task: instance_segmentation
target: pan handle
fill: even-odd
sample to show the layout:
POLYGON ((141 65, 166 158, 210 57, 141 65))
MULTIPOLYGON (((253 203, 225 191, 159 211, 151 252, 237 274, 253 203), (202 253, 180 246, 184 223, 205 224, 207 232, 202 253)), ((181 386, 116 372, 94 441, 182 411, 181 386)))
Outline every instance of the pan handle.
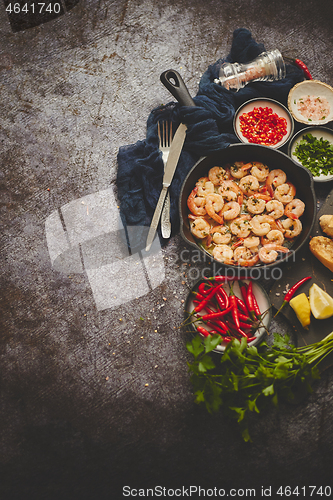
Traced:
POLYGON ((171 93, 177 100, 182 106, 195 106, 195 104, 182 78, 178 72, 174 70, 167 70, 161 74, 160 79, 163 84, 171 93))

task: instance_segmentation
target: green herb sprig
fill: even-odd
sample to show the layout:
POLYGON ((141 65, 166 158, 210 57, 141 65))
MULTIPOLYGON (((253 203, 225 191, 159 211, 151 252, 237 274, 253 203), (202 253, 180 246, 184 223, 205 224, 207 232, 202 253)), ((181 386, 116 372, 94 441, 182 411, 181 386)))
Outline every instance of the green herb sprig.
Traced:
POLYGON ((322 341, 302 347, 297 348, 289 343, 290 337, 275 333, 273 346, 269 347, 266 342, 262 342, 258 347, 254 346, 247 347, 246 338, 240 341, 236 339, 228 343, 224 353, 221 357, 221 364, 217 367, 210 353, 214 350, 221 341, 221 336, 213 335, 204 339, 198 335, 191 341, 187 342, 187 349, 194 357, 194 361, 188 364, 195 396, 195 403, 204 404, 209 413, 216 412, 221 409, 230 417, 238 421, 244 441, 251 441, 248 425, 249 412, 259 413, 271 404, 277 407, 280 399, 293 400, 303 386, 308 392, 312 392, 311 381, 320 378, 318 365, 333 349, 333 332, 322 341))
POLYGON ((304 167, 308 168, 314 177, 322 175, 326 176, 333 173, 333 146, 329 141, 322 138, 319 139, 315 137, 310 133, 306 133, 297 145, 294 154, 304 167))

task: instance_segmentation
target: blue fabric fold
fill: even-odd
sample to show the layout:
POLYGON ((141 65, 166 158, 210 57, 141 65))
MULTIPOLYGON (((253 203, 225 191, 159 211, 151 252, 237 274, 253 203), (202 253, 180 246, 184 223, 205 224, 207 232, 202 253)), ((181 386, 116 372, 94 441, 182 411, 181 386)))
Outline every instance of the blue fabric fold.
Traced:
MULTIPOLYGON (((194 99, 196 107, 188 107, 172 102, 152 110, 147 120, 147 131, 145 140, 120 148, 117 156, 118 168, 116 181, 122 222, 124 226, 137 226, 136 240, 131 242, 132 250, 145 247, 144 236, 147 231, 140 231, 138 227, 149 226, 161 191, 164 167, 161 153, 158 148, 157 122, 161 120, 172 121, 174 132, 180 123, 185 123, 187 127, 186 140, 170 187, 172 236, 179 231, 178 200, 182 184, 188 172, 201 157, 225 148, 231 144, 239 142, 233 131, 232 123, 235 112, 239 106, 250 99, 258 97, 266 97, 274 99, 286 105, 289 91, 294 85, 304 79, 303 71, 293 65, 286 65, 286 78, 275 82, 252 82, 237 92, 230 91, 213 82, 218 77, 220 65, 225 61, 232 62, 249 62, 265 50, 264 45, 258 43, 253 39, 250 31, 244 28, 234 30, 231 50, 228 56, 220 59, 208 67, 200 80, 198 92, 194 99)), ((162 245, 166 243, 158 230, 162 245)))

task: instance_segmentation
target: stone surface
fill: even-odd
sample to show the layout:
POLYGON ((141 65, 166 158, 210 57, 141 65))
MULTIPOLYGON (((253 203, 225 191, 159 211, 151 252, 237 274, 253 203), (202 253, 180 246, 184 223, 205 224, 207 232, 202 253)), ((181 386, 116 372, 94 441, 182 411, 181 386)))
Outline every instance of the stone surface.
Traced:
MULTIPOLYGON (((0 499, 119 499, 126 484, 132 488, 199 486, 210 488, 255 488, 260 499, 262 486, 272 489, 272 499, 278 486, 332 485, 333 419, 333 371, 327 368, 311 395, 296 405, 285 406, 262 415, 252 423, 253 444, 242 443, 236 425, 219 414, 212 416, 194 404, 186 362, 191 359, 184 346, 188 337, 179 327, 183 317, 183 301, 205 263, 187 261, 190 253, 178 235, 162 251, 158 246, 149 260, 123 253, 116 202, 115 184, 118 147, 144 139, 147 116, 155 106, 173 100, 158 79, 161 71, 172 68, 180 72, 192 95, 197 93, 198 81, 208 66, 229 51, 234 28, 248 27, 257 41, 305 61, 315 77, 332 85, 332 9, 330 0, 223 2, 156 0, 110 1, 83 0, 66 3, 66 14, 28 29, 15 31, 15 22, 10 23, 3 3, 0 8, 1 201, 2 205, 1 297, 2 323, 0 339, 1 373, 0 436, 0 499)), ((275 323, 271 327, 286 329, 286 325, 275 323)), ((320 196, 327 194, 328 187, 321 187, 320 196)))

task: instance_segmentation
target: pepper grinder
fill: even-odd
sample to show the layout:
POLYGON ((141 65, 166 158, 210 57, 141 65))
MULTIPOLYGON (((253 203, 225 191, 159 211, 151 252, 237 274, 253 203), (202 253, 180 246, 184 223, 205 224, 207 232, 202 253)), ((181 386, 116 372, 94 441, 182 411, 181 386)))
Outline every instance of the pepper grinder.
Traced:
POLYGON ((226 62, 221 65, 219 72, 219 78, 214 80, 214 82, 219 84, 229 90, 237 92, 247 84, 254 81, 273 81, 285 78, 286 74, 286 70, 284 61, 282 55, 279 50, 276 49, 269 52, 264 52, 252 61, 248 63, 232 63, 226 62))

